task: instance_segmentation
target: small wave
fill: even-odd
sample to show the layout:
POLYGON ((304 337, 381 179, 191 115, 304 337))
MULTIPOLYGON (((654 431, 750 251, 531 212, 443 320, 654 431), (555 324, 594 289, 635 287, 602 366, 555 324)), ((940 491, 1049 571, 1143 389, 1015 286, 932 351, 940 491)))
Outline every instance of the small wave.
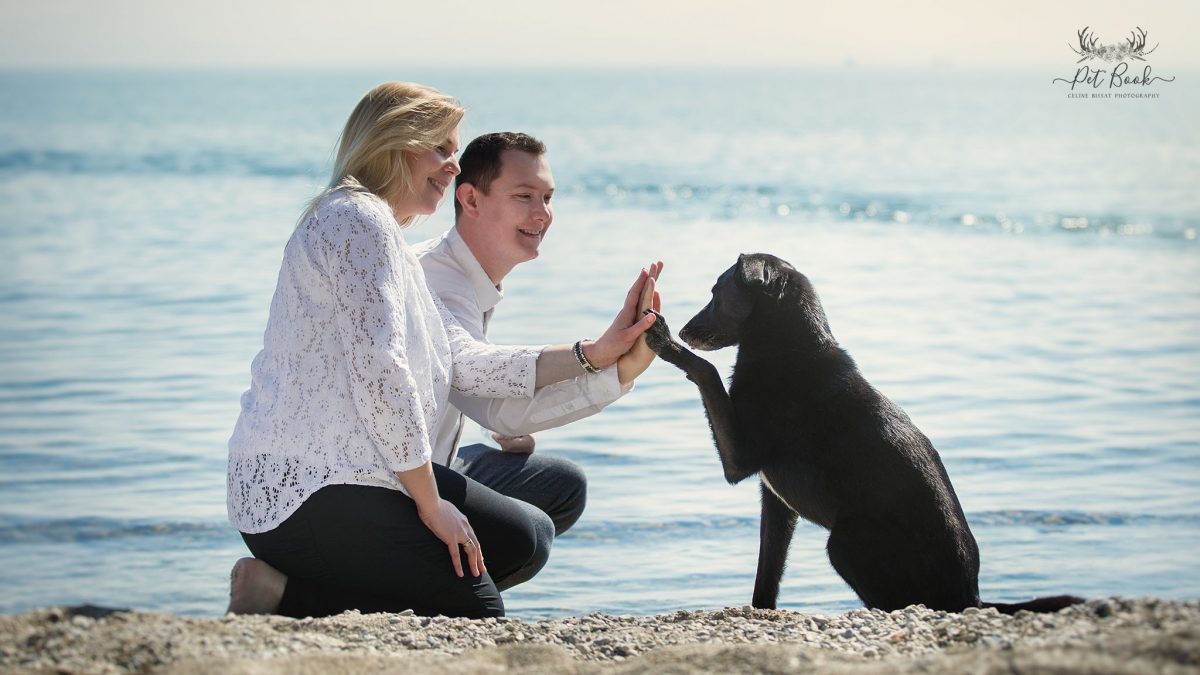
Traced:
POLYGON ((1042 511, 1004 510, 975 513, 968 516, 969 523, 973 525, 990 526, 1011 526, 1065 527, 1085 525, 1116 526, 1150 524, 1200 524, 1200 515, 1172 515, 1119 513, 1097 513, 1070 511, 1042 511))
POLYGON ((69 542, 76 543, 143 537, 167 537, 181 539, 204 540, 237 536, 228 523, 203 522, 164 522, 112 519, 93 517, 45 520, 16 518, 0 516, 0 544, 57 543, 69 542))
POLYGON ((1191 217, 1160 216, 1150 219, 1133 217, 1119 213, 1091 213, 1030 210, 1015 211, 997 204, 987 208, 988 198, 976 198, 969 195, 929 195, 918 199, 892 194, 863 194, 830 192, 793 184, 683 184, 625 181, 606 175, 585 176, 576 186, 575 192, 604 204, 677 213, 686 217, 710 217, 724 220, 751 217, 788 222, 802 221, 871 223, 888 226, 927 225, 977 231, 993 231, 1015 235, 1053 232, 1102 236, 1138 237, 1155 236, 1173 239, 1196 240, 1200 222, 1191 217))
POLYGON ((301 163, 277 161, 247 153, 220 151, 205 151, 194 153, 166 153, 135 155, 54 150, 15 150, 0 154, 0 173, 35 173, 103 175, 156 174, 207 175, 244 175, 274 177, 297 177, 317 175, 322 167, 301 163))
POLYGON ((600 540, 651 534, 671 536, 694 534, 699 531, 710 530, 717 531, 740 530, 757 530, 759 522, 758 517, 730 516, 715 516, 702 518, 667 521, 609 521, 591 522, 574 527, 568 532, 569 536, 583 539, 600 540))
POLYGON ((163 373, 150 375, 123 375, 99 376, 82 374, 67 378, 37 379, 22 380, 18 379, 10 379, 0 380, 0 387, 6 390, 34 391, 76 386, 81 385, 123 385, 134 386, 144 384, 160 382, 176 382, 181 383, 194 382, 199 379, 197 375, 188 373, 163 373))
MULTIPOLYGON (((760 519, 756 516, 717 516, 666 521, 606 521, 581 524, 569 531, 568 536, 591 540, 604 540, 634 538, 647 535, 664 536, 719 536, 723 532, 743 530, 757 532, 760 519)), ((1200 525, 1200 515, 1174 515, 1119 513, 1098 513, 1067 511, 1039 511, 1003 510, 968 514, 968 522, 974 527, 1015 526, 1039 527, 1115 526, 1157 524, 1181 524, 1200 525)), ((802 521, 801 526, 817 527, 802 521)))

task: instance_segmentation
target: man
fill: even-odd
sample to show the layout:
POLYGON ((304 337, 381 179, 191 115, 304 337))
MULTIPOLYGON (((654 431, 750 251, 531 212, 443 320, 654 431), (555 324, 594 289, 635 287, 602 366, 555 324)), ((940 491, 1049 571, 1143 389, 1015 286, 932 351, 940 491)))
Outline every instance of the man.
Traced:
MULTIPOLYGON (((456 180, 455 225, 441 237, 415 246, 430 288, 472 336, 484 341, 494 309, 503 297, 503 279, 516 265, 534 259, 553 219, 552 198, 555 186, 542 142, 524 133, 500 132, 478 137, 467 146, 460 159, 461 171, 456 180)), ((451 390, 448 408, 433 431, 434 459, 502 494, 524 502, 545 527, 545 556, 553 537, 569 529, 581 515, 586 503, 586 480, 582 470, 565 458, 533 454, 535 443, 532 432, 559 426, 596 413, 631 389, 632 379, 645 370, 654 355, 641 343, 617 365, 595 374, 581 372, 576 379, 538 389, 532 399, 484 399, 467 397, 451 390), (500 450, 479 443, 456 449, 462 433, 464 414, 492 432, 500 450)), ((531 578, 546 560, 531 562, 529 573, 510 580, 506 588, 531 578)))

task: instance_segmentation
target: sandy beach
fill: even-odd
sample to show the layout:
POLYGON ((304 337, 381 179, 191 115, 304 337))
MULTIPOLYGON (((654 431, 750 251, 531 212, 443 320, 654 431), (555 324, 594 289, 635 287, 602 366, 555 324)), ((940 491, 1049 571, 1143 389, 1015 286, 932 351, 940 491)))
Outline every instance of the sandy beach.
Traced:
POLYGON ((148 612, 103 610, 91 607, 53 608, 0 618, 0 670, 7 672, 231 672, 235 673, 400 672, 459 673, 539 672, 572 673, 792 672, 811 669, 841 673, 947 672, 1166 673, 1200 672, 1200 602, 1113 598, 1093 601, 1050 615, 1003 616, 990 609, 951 614, 917 606, 889 613, 861 609, 834 616, 744 608, 679 612, 644 617, 597 614, 534 622, 510 618, 469 620, 396 614, 364 615, 352 612, 330 618, 297 620, 273 616, 194 618, 148 612))

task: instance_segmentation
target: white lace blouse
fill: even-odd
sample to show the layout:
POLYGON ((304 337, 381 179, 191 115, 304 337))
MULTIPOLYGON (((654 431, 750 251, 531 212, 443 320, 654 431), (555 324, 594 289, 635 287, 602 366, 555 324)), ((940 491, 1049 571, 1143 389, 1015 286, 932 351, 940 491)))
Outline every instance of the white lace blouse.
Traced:
POLYGON ((495 346, 473 339, 429 292, 419 263, 402 237, 401 230, 385 203, 370 194, 341 190, 328 195, 294 233, 286 246, 262 348, 251 365, 252 383, 241 399, 241 413, 228 446, 227 505, 230 522, 244 533, 262 533, 280 525, 312 493, 330 484, 356 484, 404 490, 394 473, 423 466, 432 456, 430 432, 443 412, 450 388, 478 397, 532 396, 540 347, 495 346))

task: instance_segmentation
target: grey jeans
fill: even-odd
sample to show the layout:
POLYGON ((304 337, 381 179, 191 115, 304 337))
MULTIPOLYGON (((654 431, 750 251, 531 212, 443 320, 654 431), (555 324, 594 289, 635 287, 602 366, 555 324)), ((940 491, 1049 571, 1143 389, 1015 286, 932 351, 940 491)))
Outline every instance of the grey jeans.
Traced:
POLYGON ((582 514, 586 505, 587 484, 585 475, 575 463, 563 458, 537 453, 507 453, 483 444, 475 444, 460 448, 450 468, 503 495, 518 501, 536 525, 538 554, 523 568, 496 585, 502 591, 530 579, 546 564, 554 537, 568 530, 582 514))

